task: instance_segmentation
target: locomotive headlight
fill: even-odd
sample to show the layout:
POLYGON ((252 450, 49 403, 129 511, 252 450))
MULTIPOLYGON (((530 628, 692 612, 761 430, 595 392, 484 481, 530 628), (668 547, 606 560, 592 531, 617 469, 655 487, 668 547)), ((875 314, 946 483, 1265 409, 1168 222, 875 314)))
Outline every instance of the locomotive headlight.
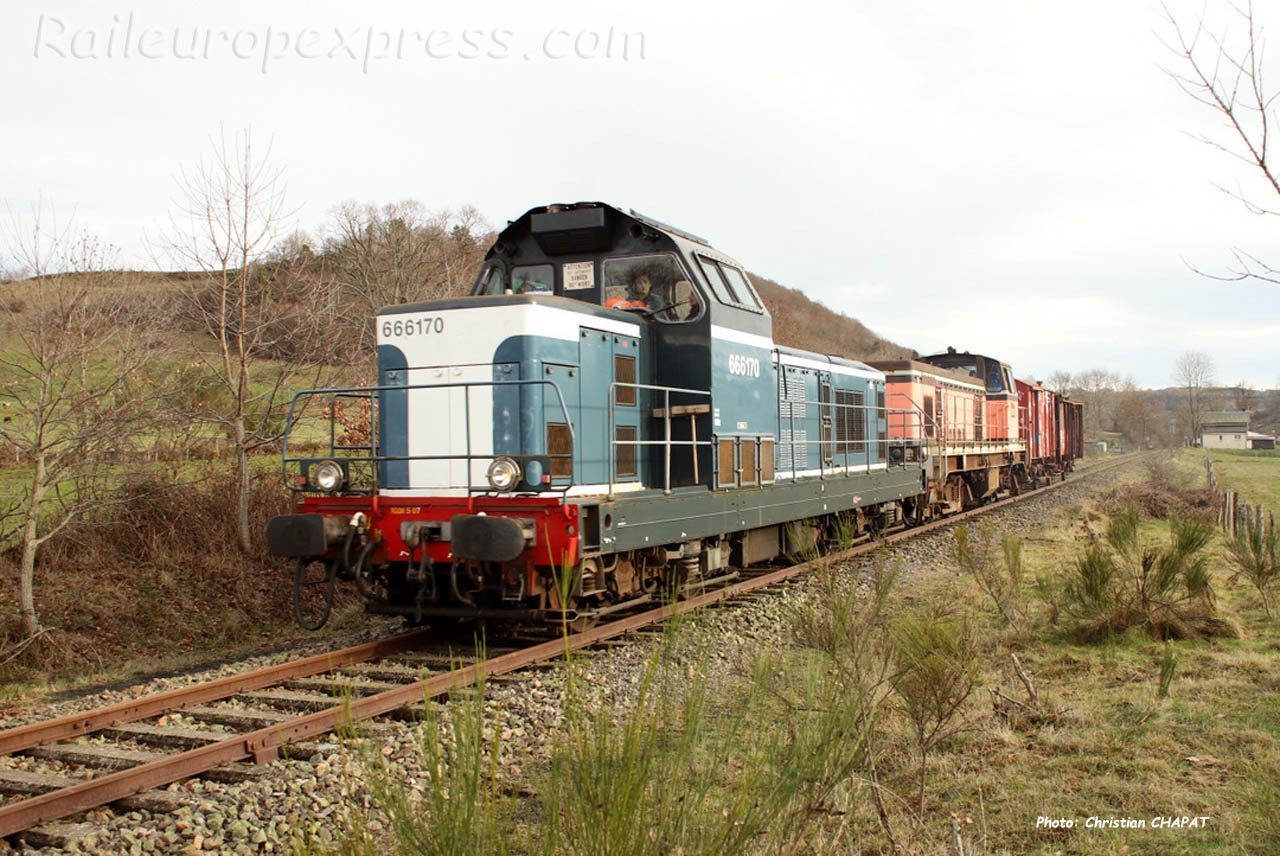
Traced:
POLYGON ((487 476, 490 486, 496 491, 510 491, 520 481, 521 472, 519 465, 515 460, 505 457, 499 457, 492 462, 488 469, 487 476))
POLYGON ((342 486, 344 479, 344 470, 337 462, 330 460, 325 460, 311 466, 309 474, 312 486, 319 490, 326 492, 334 492, 342 486))

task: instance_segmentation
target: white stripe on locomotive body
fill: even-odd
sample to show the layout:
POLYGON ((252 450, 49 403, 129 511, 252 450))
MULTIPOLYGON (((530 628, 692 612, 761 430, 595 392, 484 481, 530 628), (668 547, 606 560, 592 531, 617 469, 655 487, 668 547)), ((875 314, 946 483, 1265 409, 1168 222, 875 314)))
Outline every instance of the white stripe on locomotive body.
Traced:
POLYGON ((888 468, 886 463, 874 463, 869 466, 853 464, 846 466, 830 466, 824 469, 805 469, 797 472, 789 470, 777 470, 775 474, 775 483, 788 479, 824 476, 829 478, 837 476, 846 476, 855 475, 869 471, 886 471, 888 468))
POLYGON ((566 340, 578 341, 581 326, 634 337, 641 335, 639 324, 537 303, 452 308, 436 311, 418 309, 399 313, 378 315, 377 345, 394 345, 404 353, 409 367, 445 366, 492 361, 498 346, 512 336, 529 335, 566 340), (404 336, 384 335, 384 321, 423 321, 444 318, 444 329, 440 333, 404 336))
MULTIPOLYGON (((399 349, 407 362, 407 386, 429 386, 466 383, 478 384, 469 388, 413 389, 408 394, 407 434, 410 490, 382 489, 380 493, 387 496, 420 495, 425 489, 442 496, 466 495, 468 485, 479 487, 487 485, 487 470, 494 451, 493 390, 495 354, 502 343, 516 336, 533 336, 578 342, 582 325, 634 338, 640 336, 640 325, 534 302, 432 310, 419 308, 377 316, 377 343, 399 349), (473 459, 469 471, 465 460, 416 460, 420 456, 463 454, 469 449, 473 459), (395 335, 394 329, 430 329, 427 334, 395 335)), ((592 493, 606 492, 594 485, 592 493)))
POLYGON ((711 328, 711 336, 713 340, 717 339, 767 350, 774 350, 775 344, 772 338, 713 324, 711 328))

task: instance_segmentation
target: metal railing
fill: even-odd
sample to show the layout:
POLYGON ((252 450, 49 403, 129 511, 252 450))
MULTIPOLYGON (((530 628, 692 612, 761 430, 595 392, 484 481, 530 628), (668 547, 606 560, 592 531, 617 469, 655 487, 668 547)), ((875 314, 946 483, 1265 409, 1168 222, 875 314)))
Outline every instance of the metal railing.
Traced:
MULTIPOLYGON (((708 402, 706 413, 710 413, 711 391, 615 381, 609 387, 609 414, 607 467, 608 473, 608 498, 613 499, 616 479, 616 450, 620 445, 636 448, 636 458, 639 463, 639 447, 658 446, 664 449, 664 479, 662 487, 664 494, 671 494, 671 472, 672 448, 688 446, 691 450, 696 484, 701 482, 697 474, 698 467, 697 458, 699 446, 710 446, 714 444, 710 437, 705 441, 696 440, 696 418, 691 418, 691 440, 673 440, 671 429, 672 409, 671 394, 705 397, 708 402), (615 415, 618 407, 616 393, 619 388, 636 390, 636 410, 641 411, 642 397, 639 391, 660 392, 664 396, 661 411, 664 424, 664 438, 660 440, 645 440, 623 441, 617 439, 615 415)), ((693 417, 701 414, 692 412, 686 415, 693 417)))
POLYGON ((908 427, 904 421, 902 430, 905 435, 913 430, 919 432, 919 436, 911 438, 932 448, 935 455, 941 455, 950 450, 961 449, 972 449, 979 452, 1005 449, 1012 443, 1020 442, 1020 436, 992 439, 978 439, 980 424, 976 419, 970 423, 954 420, 936 420, 925 412, 908 396, 902 393, 889 393, 889 398, 899 399, 908 403, 910 412, 919 416, 919 422, 908 427))
MULTIPOLYGON (((558 475, 549 490, 568 490, 580 475, 572 459, 581 452, 578 441, 579 420, 572 417, 563 392, 553 378, 518 380, 483 380, 307 390, 294 395, 282 441, 282 456, 285 466, 315 459, 317 454, 290 453, 290 442, 316 397, 327 397, 329 455, 340 453, 347 464, 368 464, 374 492, 386 480, 384 464, 420 461, 458 461, 466 466, 465 485, 468 494, 492 492, 489 484, 473 482, 473 463, 509 454, 570 461, 569 476, 558 475), (473 448, 471 409, 475 390, 525 389, 535 387, 551 388, 560 418, 569 431, 569 452, 503 452, 473 448), (462 390, 462 416, 465 450, 430 454, 391 455, 380 451, 381 400, 386 393, 446 392, 462 390), (349 399, 368 409, 368 444, 343 442, 339 434, 338 404, 349 399)), ((916 459, 922 460, 958 445, 979 451, 1004 446, 1015 440, 978 440, 974 438, 942 438, 937 421, 902 393, 888 393, 888 398, 905 399, 907 408, 779 396, 778 407, 778 437, 762 433, 716 432, 713 426, 705 439, 698 438, 697 417, 712 413, 710 390, 614 381, 608 386, 608 434, 606 440, 607 495, 612 499, 620 483, 617 471, 620 447, 634 448, 637 480, 643 481, 640 449, 660 449, 663 456, 661 490, 671 494, 673 459, 678 448, 690 448, 694 484, 713 484, 718 466, 715 451, 720 440, 774 441, 773 472, 796 482, 804 470, 823 478, 907 465, 910 449, 918 449, 916 459), (619 407, 617 394, 620 389, 632 390, 640 426, 636 440, 617 438, 619 407), (662 437, 645 439, 644 422, 651 417, 663 418, 662 437), (673 419, 690 416, 689 439, 674 439, 673 419), (699 452, 711 448, 709 473, 699 473, 699 452), (797 430, 818 428, 818 436, 797 439, 797 430), (816 450, 817 467, 808 467, 809 453, 816 450), (689 398, 706 404, 689 405, 689 398), (673 396, 682 402, 673 407, 673 396)), ((755 484, 760 484, 763 464, 757 448, 755 484)))
MULTIPOLYGON (((349 464, 369 464, 371 469, 372 491, 379 490, 383 465, 390 463, 422 461, 462 461, 466 468, 466 489, 468 494, 492 492, 488 483, 478 488, 472 482, 473 463, 509 454, 494 450, 483 452, 473 451, 471 426, 472 390, 479 388, 497 389, 504 388, 550 387, 554 392, 561 416, 570 433, 570 453, 531 453, 552 460, 571 458, 577 444, 573 422, 563 395, 555 381, 546 378, 508 381, 459 381, 439 383, 328 388, 302 391, 294 394, 282 438, 282 462, 286 466, 316 459, 316 455, 290 454, 290 439, 309 409, 311 398, 329 396, 326 418, 329 424, 329 454, 349 464), (380 396, 389 392, 408 393, 417 390, 445 391, 460 388, 463 392, 463 416, 466 447, 462 453, 441 454, 391 455, 379 453, 378 439, 381 431, 380 396), (369 444, 339 444, 337 433, 337 403, 347 399, 367 402, 369 417, 369 444), (353 456, 349 452, 366 453, 353 456)), ((568 484, 553 485, 553 490, 567 490, 574 483, 571 475, 568 484)), ((515 452, 512 456, 527 457, 529 453, 515 452)))

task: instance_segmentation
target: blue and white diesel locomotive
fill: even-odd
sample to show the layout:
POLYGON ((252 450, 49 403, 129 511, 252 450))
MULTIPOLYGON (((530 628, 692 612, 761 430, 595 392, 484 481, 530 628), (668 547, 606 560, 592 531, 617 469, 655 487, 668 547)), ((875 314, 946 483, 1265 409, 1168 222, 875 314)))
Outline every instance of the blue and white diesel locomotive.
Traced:
POLYGON ((286 441, 286 465, 297 468, 298 512, 271 520, 267 538, 275 554, 298 558, 298 579, 355 578, 371 612, 399 614, 419 623, 437 616, 497 616, 584 622, 664 592, 676 593, 831 536, 839 519, 842 533, 867 531, 918 515, 926 478, 922 454, 890 448, 884 374, 859 362, 776 346, 770 317, 740 265, 699 238, 630 211, 592 202, 534 208, 506 227, 487 254, 470 296, 381 309, 377 319, 378 375, 374 388, 311 391, 298 397, 286 441), (358 412, 370 421, 363 437, 343 436, 340 415, 358 412), (320 442, 310 420, 317 413, 327 426, 320 442))

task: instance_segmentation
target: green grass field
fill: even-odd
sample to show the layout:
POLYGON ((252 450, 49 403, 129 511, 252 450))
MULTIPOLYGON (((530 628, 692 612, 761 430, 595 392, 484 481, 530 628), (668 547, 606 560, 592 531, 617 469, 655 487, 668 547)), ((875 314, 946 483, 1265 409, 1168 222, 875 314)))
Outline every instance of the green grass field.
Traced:
POLYGON ((1249 503, 1280 512, 1280 452, 1252 452, 1224 450, 1211 450, 1214 470, 1220 488, 1235 490, 1249 503))

